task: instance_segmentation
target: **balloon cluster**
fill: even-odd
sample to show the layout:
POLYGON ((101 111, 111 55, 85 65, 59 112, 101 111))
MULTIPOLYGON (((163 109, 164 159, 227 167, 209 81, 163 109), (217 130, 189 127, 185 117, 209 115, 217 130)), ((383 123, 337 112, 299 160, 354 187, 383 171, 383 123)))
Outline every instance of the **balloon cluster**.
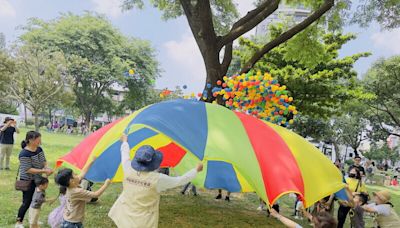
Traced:
MULTIPOLYGON (((222 81, 220 80, 216 82, 217 86, 211 89, 211 84, 207 84, 207 88, 211 90, 213 97, 221 96, 225 103, 225 106, 233 110, 240 111, 279 125, 287 126, 293 123, 293 116, 297 114, 296 107, 290 104, 293 102, 293 97, 288 97, 288 92, 285 85, 281 86, 276 79, 274 79, 269 73, 262 74, 258 71, 256 75, 248 74, 237 75, 230 77, 225 76, 222 81)), ((200 96, 205 100, 209 97, 207 89, 200 96)))
POLYGON ((165 98, 166 97, 172 93, 172 91, 167 89, 164 89, 160 94, 160 96, 161 98, 165 98))

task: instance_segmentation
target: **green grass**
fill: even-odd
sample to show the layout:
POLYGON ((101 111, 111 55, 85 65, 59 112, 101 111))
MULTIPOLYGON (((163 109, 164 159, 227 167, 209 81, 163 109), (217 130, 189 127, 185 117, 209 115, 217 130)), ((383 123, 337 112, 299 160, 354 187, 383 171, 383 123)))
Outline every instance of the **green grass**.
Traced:
MULTIPOLYGON (((256 194, 233 194, 231 202, 219 201, 214 200, 216 191, 210 191, 200 190, 200 196, 196 197, 179 194, 179 189, 174 189, 163 194, 161 198, 160 209, 160 227, 283 227, 279 222, 271 218, 267 218, 266 214, 255 210, 258 205, 258 200, 256 194)), ((25 135, 26 130, 23 128, 17 138, 12 157, 11 172, 5 171, 0 172, 0 228, 13 227, 16 214, 22 199, 21 192, 14 191, 14 184, 16 172, 18 164, 19 143, 25 135)), ((121 184, 113 184, 100 199, 97 203, 88 205, 86 210, 85 227, 92 228, 115 227, 107 215, 109 210, 122 190, 121 184)), ((68 152, 84 138, 80 136, 49 133, 43 131, 42 136, 43 148, 50 166, 54 166, 56 159, 68 152)), ((294 200, 284 196, 280 203, 282 213, 287 216, 292 214, 294 200)), ((41 214, 41 222, 47 222, 47 215, 59 204, 55 203, 54 205, 44 205, 41 214)), ((50 198, 57 196, 58 192, 57 188, 52 179, 46 195, 50 198)), ((400 196, 397 190, 393 189, 393 203, 400 208, 400 196)), ((373 191, 378 190, 382 187, 373 186, 373 191)), ((300 222, 304 227, 308 227, 306 222, 300 222)), ((27 224, 27 218, 24 223, 27 224)), ((400 214, 399 208, 397 209, 400 214)))

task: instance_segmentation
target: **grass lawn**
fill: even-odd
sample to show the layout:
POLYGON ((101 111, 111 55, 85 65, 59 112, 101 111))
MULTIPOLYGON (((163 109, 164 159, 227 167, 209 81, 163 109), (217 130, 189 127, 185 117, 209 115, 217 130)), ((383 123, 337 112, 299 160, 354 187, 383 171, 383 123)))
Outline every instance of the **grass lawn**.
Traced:
MULTIPOLYGON (((265 212, 259 212, 255 210, 258 205, 258 200, 256 194, 233 194, 231 202, 218 201, 214 200, 215 192, 211 191, 204 191, 200 190, 200 196, 196 197, 179 195, 179 189, 175 189, 164 193, 161 198, 160 209, 160 227, 284 227, 273 218, 267 218, 265 212)), ((0 228, 13 227, 16 214, 22 199, 21 192, 14 191, 14 184, 16 172, 18 164, 19 143, 25 135, 26 130, 22 129, 22 132, 18 135, 11 160, 12 162, 11 167, 12 171, 0 171, 0 228)), ((86 212, 85 226, 89 228, 115 227, 107 215, 109 210, 121 191, 121 184, 113 184, 100 199, 97 203, 88 205, 86 212)), ((81 136, 67 135, 42 132, 42 136, 43 148, 50 165, 54 166, 55 160, 72 149, 77 144, 84 138, 81 136)), ((284 197, 280 202, 282 213, 287 216, 291 214, 294 201, 288 197, 284 197)), ((41 214, 41 221, 47 223, 47 216, 53 208, 58 207, 57 202, 53 205, 44 205, 41 214)), ((47 197, 52 198, 58 195, 58 189, 51 178, 51 183, 47 192, 47 197)), ((398 190, 392 189, 393 204, 398 206, 397 210, 400 214, 400 194, 398 190)), ((370 190, 378 190, 382 187, 374 186, 370 190)), ((301 222, 306 228, 308 223, 301 222)), ((370 224, 370 219, 366 221, 370 224)), ((27 218, 24 223, 27 224, 27 218)))

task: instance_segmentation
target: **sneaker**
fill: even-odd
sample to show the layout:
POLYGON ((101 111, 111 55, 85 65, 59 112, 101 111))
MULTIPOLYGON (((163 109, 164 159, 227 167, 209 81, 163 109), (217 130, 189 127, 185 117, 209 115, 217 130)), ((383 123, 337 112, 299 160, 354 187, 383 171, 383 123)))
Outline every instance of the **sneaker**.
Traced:
POLYGON ((263 209, 262 205, 261 207, 260 205, 257 209, 257 211, 262 211, 263 209))
POLYGON ((220 200, 218 199, 222 199, 222 195, 220 194, 219 193, 215 199, 220 200))
POLYGON ((198 197, 197 196, 199 195, 197 193, 192 196, 198 197))
POLYGON ((230 202, 230 197, 226 196, 225 199, 225 201, 230 202))
POLYGON ((181 194, 184 195, 185 195, 185 192, 181 191, 181 194))

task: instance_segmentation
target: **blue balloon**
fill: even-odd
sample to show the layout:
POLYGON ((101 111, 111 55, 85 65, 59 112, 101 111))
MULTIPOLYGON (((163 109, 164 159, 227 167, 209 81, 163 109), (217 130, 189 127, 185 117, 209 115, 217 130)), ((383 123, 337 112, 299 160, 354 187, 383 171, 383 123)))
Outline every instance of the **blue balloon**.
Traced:
POLYGON ((209 83, 207 83, 207 88, 210 89, 211 88, 211 84, 209 83))
POLYGON ((187 85, 183 85, 183 89, 187 89, 187 85))

